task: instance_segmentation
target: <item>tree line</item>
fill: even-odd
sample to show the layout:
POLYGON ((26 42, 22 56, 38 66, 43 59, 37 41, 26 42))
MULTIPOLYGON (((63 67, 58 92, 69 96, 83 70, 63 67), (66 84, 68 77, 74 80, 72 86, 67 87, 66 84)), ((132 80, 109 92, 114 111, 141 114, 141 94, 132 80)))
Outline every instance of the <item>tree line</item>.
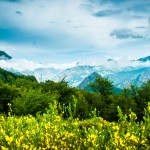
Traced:
POLYGON ((146 108, 148 103, 150 100, 150 80, 144 83, 142 87, 139 87, 135 85, 131 85, 130 88, 124 88, 121 92, 117 93, 113 91, 113 82, 106 78, 101 77, 97 77, 95 81, 89 85, 93 91, 90 92, 72 87, 69 87, 67 83, 64 79, 56 83, 50 80, 44 82, 38 83, 35 77, 29 76, 17 75, 7 71, 0 69, 0 113, 8 114, 11 111, 12 114, 18 116, 32 114, 30 115, 36 116, 37 113, 42 115, 49 109, 50 111, 54 104, 57 104, 57 108, 59 113, 63 113, 63 117, 67 118, 71 116, 75 118, 83 119, 90 118, 93 112, 98 116, 100 116, 109 121, 117 121, 118 117, 117 106, 120 106, 122 112, 128 116, 131 110, 137 114, 137 120, 141 121, 143 117, 144 108, 146 108))

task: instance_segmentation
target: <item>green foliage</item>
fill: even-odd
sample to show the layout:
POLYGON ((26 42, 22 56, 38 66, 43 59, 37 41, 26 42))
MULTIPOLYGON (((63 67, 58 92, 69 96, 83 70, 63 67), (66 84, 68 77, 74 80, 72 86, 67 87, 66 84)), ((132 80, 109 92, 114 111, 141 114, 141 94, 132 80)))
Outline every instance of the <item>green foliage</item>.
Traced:
POLYGON ((90 113, 89 108, 88 100, 87 102, 86 99, 82 92, 78 91, 77 93, 76 91, 76 97, 74 97, 74 101, 73 106, 75 102, 76 107, 75 105, 74 117, 77 118, 78 117, 80 119, 84 119, 89 117, 89 111, 90 113))
POLYGON ((136 88, 136 92, 133 92, 136 94, 132 94, 132 96, 137 106, 136 109, 136 113, 138 117, 138 120, 142 120, 144 113, 143 115, 144 108, 148 107, 147 106, 147 103, 150 102, 150 80, 148 80, 148 81, 144 83, 144 85, 140 88, 136 88))
POLYGON ((54 95, 53 93, 53 96, 50 92, 46 93, 42 93, 40 89, 36 90, 32 89, 26 90, 28 89, 25 89, 20 92, 22 92, 21 96, 13 100, 13 113, 17 115, 26 115, 30 114, 35 116, 37 112, 43 113, 46 112, 46 108, 50 107, 49 106, 49 105, 53 105, 54 100, 57 100, 58 96, 59 95, 54 95))
POLYGON ((131 90, 129 89, 125 89, 127 88, 123 89, 123 92, 119 95, 117 95, 116 100, 115 102, 114 100, 114 103, 115 107, 120 106, 121 109, 123 113, 128 115, 129 114, 131 109, 135 112, 136 110, 137 105, 136 104, 132 96, 131 95, 131 90))
POLYGON ((94 108, 96 108, 100 115, 101 116, 106 119, 111 121, 114 120, 115 120, 115 118, 114 114, 116 113, 116 109, 114 109, 113 105, 114 101, 113 86, 112 82, 107 79, 109 78, 97 77, 94 83, 91 83, 90 86, 91 87, 93 91, 97 93, 94 99, 93 101, 92 99, 92 102, 94 106, 94 108), (111 111, 113 110, 114 112, 111 111))
POLYGON ((18 76, 10 72, 4 70, 0 68, 0 78, 3 82, 8 83, 13 83, 13 82, 17 77, 18 76))
POLYGON ((20 94, 18 89, 14 86, 10 85, 0 82, 0 112, 5 113, 7 114, 9 110, 8 103, 12 103, 13 99, 17 98, 20 94))
POLYGON ((29 78, 17 78, 14 84, 17 86, 15 87, 21 88, 25 89, 24 88, 30 89, 31 88, 36 89, 40 86, 38 86, 38 82, 36 80, 32 80, 32 77, 30 80, 30 76, 29 78))
POLYGON ((102 95, 106 96, 110 94, 112 94, 113 86, 112 82, 113 83, 114 82, 109 81, 108 78, 98 77, 97 77, 94 83, 91 83, 90 86, 94 92, 97 92, 101 94, 102 95))
POLYGON ((67 83, 64 79, 57 83, 49 81, 38 83, 34 76, 29 76, 17 75, 4 70, 0 68, 0 113, 8 113, 9 111, 8 103, 12 103, 12 112, 16 115, 26 115, 31 114, 35 116, 38 112, 42 114, 49 110, 49 112, 52 112, 54 104, 56 105, 58 113, 60 114, 63 112, 62 116, 65 118, 70 118, 68 117, 83 119, 91 118, 91 113, 94 112, 98 116, 100 116, 109 121, 116 121, 120 118, 118 118, 117 106, 119 106, 123 113, 128 116, 132 111, 137 114, 137 121, 143 121, 143 116, 144 108, 146 108, 149 101, 150 103, 150 80, 145 83, 142 87, 138 87, 133 85, 127 89, 126 88, 121 91, 115 93, 113 92, 114 88, 112 82, 107 79, 108 78, 97 77, 94 83, 90 84, 91 87, 94 92, 89 92, 71 87, 69 87, 67 83))
POLYGON ((30 76, 18 75, 5 70, 1 68, 0 69, 0 80, 1 80, 6 83, 13 84, 14 84, 16 80, 22 78, 20 79, 25 79, 31 81, 37 81, 35 77, 34 76, 30 76))
POLYGON ((43 92, 46 93, 50 91, 54 92, 59 93, 60 96, 59 97, 58 101, 59 103, 68 105, 73 99, 72 96, 75 92, 75 89, 68 86, 67 82, 64 81, 66 80, 63 80, 61 81, 57 83, 56 83, 52 81, 47 81, 44 83, 40 83, 40 86, 43 92))

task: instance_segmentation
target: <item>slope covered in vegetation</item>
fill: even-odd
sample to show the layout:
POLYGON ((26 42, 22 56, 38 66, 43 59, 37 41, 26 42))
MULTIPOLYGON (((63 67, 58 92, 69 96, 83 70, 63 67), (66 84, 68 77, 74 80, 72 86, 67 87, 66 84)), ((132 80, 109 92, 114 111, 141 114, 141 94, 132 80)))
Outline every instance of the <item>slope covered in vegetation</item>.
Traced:
POLYGON ((129 88, 124 90, 120 93, 113 93, 113 83, 106 78, 99 77, 90 85, 94 92, 89 92, 71 87, 63 80, 57 83, 49 81, 38 83, 34 77, 30 76, 22 76, 11 73, 1 69, 0 72, 1 75, 0 86, 0 143, 1 149, 9 148, 10 149, 38 149, 43 148, 48 149, 52 148, 57 149, 63 148, 78 149, 78 148, 83 149, 91 148, 96 149, 117 149, 115 148, 124 149, 149 149, 150 127, 149 117, 150 109, 148 102, 150 102, 150 81, 147 82, 140 88, 133 85, 129 88))

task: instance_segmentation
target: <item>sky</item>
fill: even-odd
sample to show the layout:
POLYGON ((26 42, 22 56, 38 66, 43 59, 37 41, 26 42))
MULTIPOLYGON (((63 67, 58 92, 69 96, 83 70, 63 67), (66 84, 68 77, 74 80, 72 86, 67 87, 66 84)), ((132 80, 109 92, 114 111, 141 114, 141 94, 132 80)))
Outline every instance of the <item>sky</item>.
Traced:
POLYGON ((98 62, 102 59, 119 58, 124 57, 133 59, 150 55, 150 0, 0 0, 0 50, 3 50, 16 59, 25 59, 41 63, 51 63, 60 64, 85 61, 90 62, 98 62))

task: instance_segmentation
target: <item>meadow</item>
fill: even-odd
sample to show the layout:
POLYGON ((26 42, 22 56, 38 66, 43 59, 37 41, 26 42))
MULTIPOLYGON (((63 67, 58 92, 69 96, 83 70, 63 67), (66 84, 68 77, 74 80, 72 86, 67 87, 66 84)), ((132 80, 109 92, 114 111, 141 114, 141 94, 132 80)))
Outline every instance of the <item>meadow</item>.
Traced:
POLYGON ((57 150, 68 150, 72 149, 90 150, 99 150, 104 149, 109 150, 113 149, 120 150, 141 150, 150 149, 150 103, 144 111, 143 121, 139 122, 136 121, 137 117, 136 114, 131 111, 129 116, 123 114, 120 108, 118 106, 118 114, 119 118, 118 122, 109 122, 100 117, 97 117, 95 112, 93 111, 92 115, 93 115, 90 119, 80 120, 78 118, 74 119, 71 117, 64 119, 62 116, 64 112, 60 113, 57 112, 57 107, 56 105, 51 108, 51 111, 47 110, 46 114, 40 115, 40 114, 35 117, 31 115, 23 116, 17 116, 11 115, 11 112, 9 112, 9 116, 0 115, 0 142, 1 150, 47 150, 52 149, 57 150))

